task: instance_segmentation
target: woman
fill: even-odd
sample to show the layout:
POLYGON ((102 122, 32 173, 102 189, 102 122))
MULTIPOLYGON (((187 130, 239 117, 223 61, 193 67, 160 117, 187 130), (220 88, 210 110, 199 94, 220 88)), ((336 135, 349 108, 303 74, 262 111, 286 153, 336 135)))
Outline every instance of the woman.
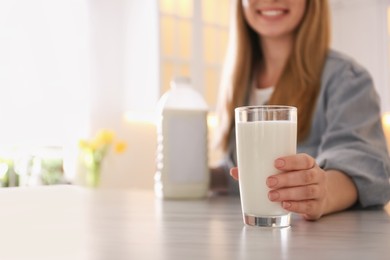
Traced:
POLYGON ((238 188, 237 182, 231 179, 228 173, 231 167, 231 175, 237 179, 234 121, 234 107, 246 105, 276 104, 296 106, 298 110, 298 155, 279 158, 275 161, 275 168, 284 173, 271 176, 267 179, 267 185, 270 189, 268 196, 271 201, 280 202, 285 209, 300 214, 307 220, 315 220, 326 214, 344 210, 356 204, 365 207, 376 205, 383 205, 390 200, 390 163, 380 119, 380 105, 370 76, 367 71, 348 57, 329 49, 329 9, 327 0, 236 0, 235 25, 229 48, 228 57, 224 71, 219 104, 220 125, 218 143, 226 153, 223 163, 212 171, 212 189, 217 190, 228 188, 229 192, 237 192, 238 188))

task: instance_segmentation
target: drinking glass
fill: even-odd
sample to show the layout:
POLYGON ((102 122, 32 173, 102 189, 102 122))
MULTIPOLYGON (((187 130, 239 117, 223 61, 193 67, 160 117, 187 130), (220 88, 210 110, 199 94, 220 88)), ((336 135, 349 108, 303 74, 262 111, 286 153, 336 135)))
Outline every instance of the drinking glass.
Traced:
POLYGON ((237 155, 237 159, 239 175, 239 182, 241 203, 244 223, 251 226, 274 227, 285 227, 290 226, 290 213, 282 208, 280 202, 271 202, 268 198, 268 193, 270 190, 266 185, 266 179, 271 175, 280 173, 274 166, 274 161, 281 156, 286 156, 296 154, 297 132, 297 108, 289 106, 282 106, 267 105, 263 106, 253 106, 239 107, 235 109, 237 155))

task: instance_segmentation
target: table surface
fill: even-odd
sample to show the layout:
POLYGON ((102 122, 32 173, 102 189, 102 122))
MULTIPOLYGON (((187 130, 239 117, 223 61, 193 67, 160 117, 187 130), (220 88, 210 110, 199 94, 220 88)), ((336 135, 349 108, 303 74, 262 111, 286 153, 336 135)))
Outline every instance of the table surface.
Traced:
POLYGON ((390 259, 390 216, 383 210, 348 211, 324 217, 320 221, 312 222, 306 221, 294 214, 291 228, 269 228, 247 227, 243 225, 239 198, 230 197, 212 197, 202 200, 172 201, 156 199, 152 191, 125 191, 91 190, 73 186, 48 186, 50 187, 0 189, 0 218, 1 222, 0 235, 0 259, 146 259, 312 259, 390 259))

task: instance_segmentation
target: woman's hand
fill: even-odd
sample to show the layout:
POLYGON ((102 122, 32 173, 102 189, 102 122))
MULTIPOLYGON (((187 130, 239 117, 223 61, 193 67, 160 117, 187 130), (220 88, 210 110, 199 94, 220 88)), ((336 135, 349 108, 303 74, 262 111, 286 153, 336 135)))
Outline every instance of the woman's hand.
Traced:
MULTIPOLYGON (((279 158, 274 163, 275 168, 282 172, 281 174, 276 174, 268 177, 266 181, 267 186, 271 189, 268 194, 269 199, 274 202, 281 202, 283 208, 289 211, 301 214, 306 220, 317 220, 326 212, 328 195, 327 184, 327 173, 317 165, 315 159, 306 154, 298 154, 296 155, 279 158)), ((238 172, 237 168, 231 168, 231 175, 236 179, 238 179, 238 172)))
POLYGON ((306 154, 300 154, 281 158, 275 160, 275 168, 283 172, 282 174, 278 174, 268 177, 266 182, 271 191, 269 191, 268 196, 271 201, 282 203, 282 207, 290 211, 297 213, 302 214, 305 219, 310 220, 315 220, 320 218, 325 213, 327 193, 327 186, 326 173, 316 163, 315 159, 306 154))

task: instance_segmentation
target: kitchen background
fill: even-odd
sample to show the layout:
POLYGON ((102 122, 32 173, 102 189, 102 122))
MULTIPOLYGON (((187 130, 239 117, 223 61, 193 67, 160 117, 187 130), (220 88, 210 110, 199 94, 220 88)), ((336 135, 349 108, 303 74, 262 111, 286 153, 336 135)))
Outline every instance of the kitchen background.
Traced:
MULTIPOLYGON (((102 129, 110 129, 128 145, 123 154, 108 153, 109 167, 103 171, 101 186, 109 188, 129 188, 152 189, 155 168, 156 132, 154 123, 156 103, 162 94, 169 89, 169 80, 178 75, 191 77, 193 85, 204 97, 210 107, 209 126, 211 135, 215 122, 213 116, 218 90, 219 77, 228 37, 229 24, 230 0, 0 0, 0 182, 2 186, 25 185, 29 186, 67 182, 76 183, 80 166, 78 160, 80 139, 89 138, 102 129)), ((370 71, 381 99, 383 115, 390 111, 390 0, 330 0, 332 12, 333 47, 352 56, 370 71)), ((216 163, 221 154, 210 148, 210 164, 216 163)))

